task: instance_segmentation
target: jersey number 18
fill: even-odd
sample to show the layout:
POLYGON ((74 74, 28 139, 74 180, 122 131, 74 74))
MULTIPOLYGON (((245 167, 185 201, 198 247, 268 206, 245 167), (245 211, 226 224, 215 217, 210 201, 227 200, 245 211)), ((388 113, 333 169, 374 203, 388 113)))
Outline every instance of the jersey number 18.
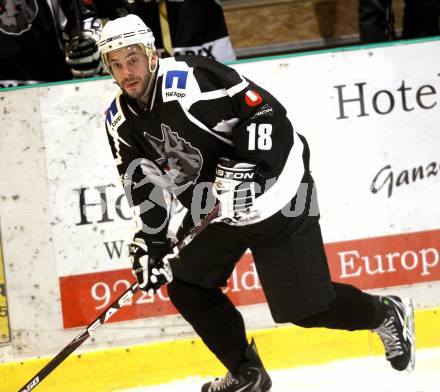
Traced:
POLYGON ((248 149, 250 150, 254 150, 257 148, 260 150, 270 150, 272 147, 272 141, 271 137, 272 131, 272 124, 260 124, 252 123, 246 128, 249 134, 248 149))

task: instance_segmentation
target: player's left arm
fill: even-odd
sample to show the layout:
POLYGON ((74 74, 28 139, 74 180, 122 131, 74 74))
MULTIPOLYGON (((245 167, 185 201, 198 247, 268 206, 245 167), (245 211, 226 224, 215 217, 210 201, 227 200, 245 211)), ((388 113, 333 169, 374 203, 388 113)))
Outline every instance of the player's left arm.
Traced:
POLYGON ((217 166, 216 173, 216 178, 213 190, 215 195, 220 202, 221 214, 231 221, 231 223, 244 224, 252 223, 261 217, 260 205, 256 202, 258 197, 276 183, 280 174, 283 170, 293 145, 293 129, 287 117, 284 107, 272 96, 263 89, 250 82, 247 88, 231 97, 236 112, 239 120, 236 126, 232 131, 232 138, 234 149, 233 159, 222 159, 217 166))
POLYGON ((194 60, 193 77, 197 88, 185 90, 186 97, 178 101, 187 111, 220 140, 231 146, 234 151, 234 159, 255 162, 265 177, 270 178, 276 176, 281 172, 288 154, 293 144, 293 136, 292 127, 286 116, 286 111, 282 104, 272 95, 264 89, 241 75, 234 69, 223 64, 206 59, 199 64, 194 60), (191 104, 185 107, 187 101, 191 104))
POLYGON ((232 131, 232 139, 234 147, 234 158, 238 161, 249 161, 257 164, 259 175, 265 180, 270 180, 277 177, 282 171, 293 144, 293 132, 291 124, 287 118, 285 109, 278 100, 265 90, 250 81, 249 86, 233 96, 231 100, 239 121, 232 131))
POLYGON ((200 64, 196 64, 193 73, 200 91, 199 95, 192 99, 184 98, 192 103, 188 109, 191 115, 201 123, 220 141, 224 141, 224 157, 217 166, 214 192, 221 205, 221 214, 235 220, 253 219, 256 215, 252 208, 253 202, 258 195, 265 192, 277 179, 284 169, 293 145, 294 134, 291 123, 287 118, 285 109, 280 102, 267 91, 241 75, 232 68, 219 63, 212 62, 209 66, 200 60, 200 64))

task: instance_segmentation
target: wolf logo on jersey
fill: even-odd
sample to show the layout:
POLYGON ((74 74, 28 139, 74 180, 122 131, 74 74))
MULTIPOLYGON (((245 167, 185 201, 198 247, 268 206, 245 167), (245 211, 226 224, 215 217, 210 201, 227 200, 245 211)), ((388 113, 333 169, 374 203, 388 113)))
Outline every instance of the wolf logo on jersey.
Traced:
POLYGON ((144 135, 161 157, 156 161, 159 166, 163 168, 169 181, 166 188, 174 193, 178 193, 182 192, 192 184, 196 183, 199 176, 203 160, 200 151, 194 147, 177 133, 172 131, 169 126, 162 124, 161 127, 163 137, 162 140, 156 138, 144 131, 144 135))

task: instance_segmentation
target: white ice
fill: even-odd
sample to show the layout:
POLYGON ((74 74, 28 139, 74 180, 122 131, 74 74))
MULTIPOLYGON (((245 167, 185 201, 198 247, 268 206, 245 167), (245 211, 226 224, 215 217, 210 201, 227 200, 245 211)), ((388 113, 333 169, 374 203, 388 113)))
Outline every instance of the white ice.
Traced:
MULTIPOLYGON (((405 371, 399 372, 392 369, 384 357, 378 356, 336 361, 316 366, 312 366, 281 370, 273 370, 269 372, 273 382, 272 392, 367 392, 440 392, 440 348, 417 350, 416 368, 411 374, 405 371)), ((129 389, 121 392, 199 392, 203 383, 212 378, 191 377, 186 379, 167 384, 142 388, 129 389)))

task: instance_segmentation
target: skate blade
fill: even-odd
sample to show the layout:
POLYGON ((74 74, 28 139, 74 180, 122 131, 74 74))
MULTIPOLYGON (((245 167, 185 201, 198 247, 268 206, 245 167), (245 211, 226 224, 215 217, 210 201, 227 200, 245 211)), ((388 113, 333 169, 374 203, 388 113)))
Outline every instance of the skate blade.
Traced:
POLYGON ((416 340, 415 331, 414 314, 414 310, 412 300, 409 298, 402 299, 404 305, 405 311, 405 322, 407 330, 408 330, 411 342, 411 355, 410 360, 406 369, 407 372, 412 372, 415 367, 415 358, 416 340))

